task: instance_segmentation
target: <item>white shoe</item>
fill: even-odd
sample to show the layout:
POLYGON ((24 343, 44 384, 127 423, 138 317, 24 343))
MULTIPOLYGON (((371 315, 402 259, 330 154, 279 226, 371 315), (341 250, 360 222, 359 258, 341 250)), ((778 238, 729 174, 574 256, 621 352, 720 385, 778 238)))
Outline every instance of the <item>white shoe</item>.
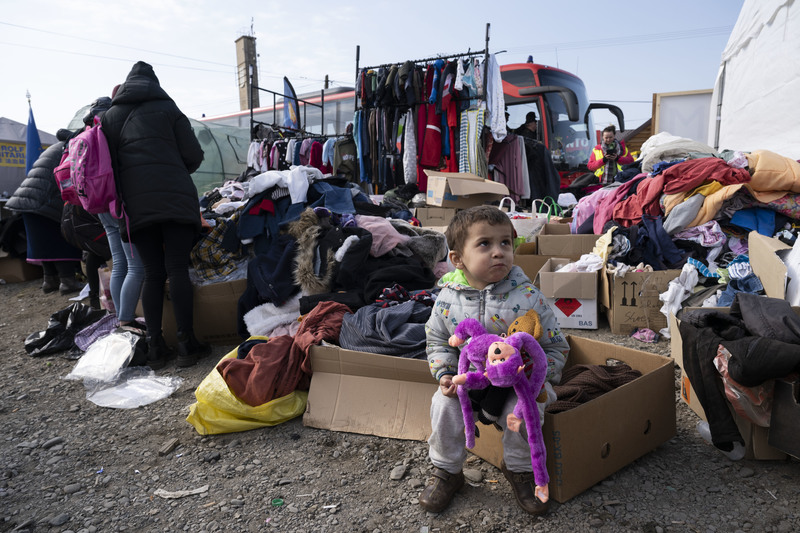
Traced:
MULTIPOLYGON (((725 451, 717 448, 720 452, 733 461, 738 461, 744 458, 745 454, 745 448, 740 442, 733 442, 733 447, 731 451, 725 451)), ((697 425, 697 429, 703 440, 709 444, 713 445, 712 439, 708 422, 706 421, 700 421, 697 425)))

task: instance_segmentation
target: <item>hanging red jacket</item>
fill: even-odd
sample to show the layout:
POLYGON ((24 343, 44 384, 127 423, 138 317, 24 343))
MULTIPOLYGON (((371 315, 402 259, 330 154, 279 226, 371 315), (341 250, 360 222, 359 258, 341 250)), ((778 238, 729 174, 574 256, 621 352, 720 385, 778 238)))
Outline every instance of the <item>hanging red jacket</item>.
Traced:
MULTIPOLYGON (((422 104, 420 108, 419 122, 422 133, 418 143, 418 151, 420 154, 420 166, 427 168, 439 168, 441 163, 442 149, 441 115, 436 114, 436 108, 435 104, 422 104)), ((434 88, 434 79, 437 75, 434 65, 428 65, 425 80, 425 94, 429 96, 434 88)))

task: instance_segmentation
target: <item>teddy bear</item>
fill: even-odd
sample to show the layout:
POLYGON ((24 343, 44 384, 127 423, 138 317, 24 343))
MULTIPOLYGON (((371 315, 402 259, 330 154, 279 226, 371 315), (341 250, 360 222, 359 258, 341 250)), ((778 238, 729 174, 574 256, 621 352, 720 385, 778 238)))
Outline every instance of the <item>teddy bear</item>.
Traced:
POLYGON ((508 430, 519 431, 524 420, 527 430, 537 495, 542 502, 549 500, 549 478, 546 467, 546 449, 543 440, 536 401, 545 379, 547 370, 547 360, 544 351, 533 336, 526 332, 516 332, 506 338, 487 333, 478 320, 469 318, 459 323, 449 341, 450 346, 458 346, 471 337, 471 342, 461 350, 458 373, 452 380, 458 385, 457 393, 461 404, 465 425, 466 446, 473 449, 475 442, 475 428, 471 403, 466 390, 484 388, 491 384, 500 387, 514 387, 518 400, 513 412, 508 415, 507 422, 508 430), (534 363, 531 378, 526 375, 521 354, 522 349, 526 351, 534 363), (468 370, 471 363, 475 370, 468 370))

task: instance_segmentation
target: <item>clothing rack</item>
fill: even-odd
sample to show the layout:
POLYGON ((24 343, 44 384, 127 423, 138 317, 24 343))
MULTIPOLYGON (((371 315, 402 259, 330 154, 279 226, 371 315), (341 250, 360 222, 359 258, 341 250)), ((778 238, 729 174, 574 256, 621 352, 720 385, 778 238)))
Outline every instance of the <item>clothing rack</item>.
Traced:
MULTIPOLYGON (((485 49, 473 52, 468 50, 467 52, 454 54, 442 55, 410 61, 415 64, 426 64, 441 59, 453 59, 465 57, 474 57, 482 54, 484 58, 483 80, 487 80, 490 32, 490 23, 486 23, 485 38, 485 49)), ((357 45, 356 50, 355 80, 356 80, 355 86, 358 87, 359 71, 363 69, 359 66, 360 58, 360 45, 357 45)), ((405 61, 390 63, 367 67, 363 67, 364 70, 370 70, 402 65, 405 61)), ((359 95, 357 90, 354 96, 355 110, 359 110, 359 95)), ((484 94, 478 96, 485 100, 485 93, 486 89, 484 84, 484 94)))
POLYGON ((325 123, 324 118, 324 90, 320 90, 320 103, 318 104, 299 98, 290 96, 253 85, 253 73, 251 68, 250 77, 251 96, 250 99, 250 133, 251 141, 255 140, 253 127, 257 123, 266 125, 276 129, 281 129, 287 131, 293 131, 303 133, 310 133, 303 129, 297 129, 279 125, 277 119, 277 96, 304 103, 303 114, 303 123, 306 124, 306 113, 307 105, 318 107, 321 114, 320 119, 321 128, 323 128, 325 123), (268 124, 254 119, 253 96, 253 90, 265 91, 273 95, 273 124, 268 124))

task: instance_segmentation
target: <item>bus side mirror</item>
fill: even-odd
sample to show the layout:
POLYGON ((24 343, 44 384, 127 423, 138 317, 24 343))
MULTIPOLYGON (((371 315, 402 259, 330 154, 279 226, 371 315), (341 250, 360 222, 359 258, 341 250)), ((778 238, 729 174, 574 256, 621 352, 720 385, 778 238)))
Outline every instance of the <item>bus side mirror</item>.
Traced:
POLYGON ((606 109, 610 112, 617 118, 619 125, 619 131, 621 132, 625 131, 624 124, 624 115, 622 110, 617 106, 611 104, 601 103, 591 103, 587 108, 584 117, 584 122, 586 126, 586 131, 587 139, 591 140, 589 128, 589 114, 594 109, 606 109))

